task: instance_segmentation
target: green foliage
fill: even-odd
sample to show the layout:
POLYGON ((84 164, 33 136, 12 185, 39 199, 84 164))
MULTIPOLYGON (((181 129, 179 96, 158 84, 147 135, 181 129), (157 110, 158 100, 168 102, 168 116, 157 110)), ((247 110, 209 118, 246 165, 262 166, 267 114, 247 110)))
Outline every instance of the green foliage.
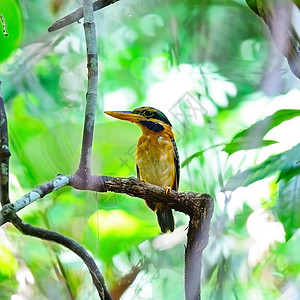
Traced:
POLYGON ((279 182, 279 187, 277 203, 276 208, 276 212, 280 221, 281 221, 284 227, 286 234, 286 239, 289 239, 296 233, 300 226, 300 218, 299 214, 300 204, 299 185, 300 183, 299 166, 295 171, 291 170, 288 174, 287 178, 282 178, 279 182))
POLYGON ((1 47, 0 56, 0 62, 2 62, 8 58, 12 53, 14 51, 19 47, 21 40, 22 36, 23 24, 21 8, 18 0, 8 0, 4 1, 1 1, 0 8, 0 26, 1 30, 0 37, 0 43, 1 47))
POLYGON ((18 264, 10 250, 2 243, 0 245, 0 280, 4 280, 3 279, 12 277, 15 275, 18 268, 18 264))
POLYGON ((105 245, 105 247, 99 247, 99 256, 106 262, 110 262, 115 255, 121 252, 125 251, 125 252, 129 251, 131 247, 139 245, 142 242, 157 235, 159 231, 156 225, 151 222, 147 222, 125 212, 124 210, 114 210, 108 211, 102 210, 98 211, 91 215, 88 222, 89 228, 93 234, 95 239, 99 238, 101 242, 101 245, 105 245))

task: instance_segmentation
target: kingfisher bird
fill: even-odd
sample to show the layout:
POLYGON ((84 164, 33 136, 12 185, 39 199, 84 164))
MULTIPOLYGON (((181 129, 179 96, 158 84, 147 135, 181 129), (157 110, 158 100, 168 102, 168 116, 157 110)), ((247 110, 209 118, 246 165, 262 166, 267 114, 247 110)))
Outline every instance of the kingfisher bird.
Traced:
MULTIPOLYGON (((106 111, 105 113, 115 118, 132 122, 139 126, 142 130, 142 134, 139 139, 137 144, 136 159, 136 165, 137 177, 141 180, 165 188, 167 193, 173 190, 177 191, 179 186, 180 169, 179 162, 179 155, 172 130, 172 126, 165 114, 157 109, 147 106, 136 108, 132 111, 106 111)), ((174 230, 174 219, 172 209, 168 208, 161 204, 150 201, 145 201, 149 208, 156 212, 159 226, 163 233, 174 230)))

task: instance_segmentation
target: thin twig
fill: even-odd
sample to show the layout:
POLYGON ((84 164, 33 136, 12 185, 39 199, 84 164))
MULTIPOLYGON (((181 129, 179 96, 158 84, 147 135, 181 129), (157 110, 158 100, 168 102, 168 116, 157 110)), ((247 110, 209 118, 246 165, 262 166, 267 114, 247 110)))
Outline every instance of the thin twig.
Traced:
MULTIPOLYGON (((62 28, 76 22, 79 22, 80 19, 83 18, 83 9, 81 6, 80 8, 64 17, 58 20, 51 25, 48 29, 49 32, 52 32, 62 28)), ((93 3, 93 10, 96 11, 107 6, 119 1, 120 0, 98 0, 93 3)))
POLYGON ((14 226, 24 234, 42 239, 60 244, 69 249, 75 253, 81 258, 88 268, 92 278, 94 284, 98 292, 99 296, 101 300, 112 300, 106 288, 105 284, 104 279, 97 266, 93 259, 85 249, 85 248, 75 241, 65 236, 55 232, 41 228, 35 227, 25 222, 16 215, 14 215, 11 222, 14 226))
POLYGON ((15 213, 22 209, 28 205, 45 196, 48 194, 69 184, 69 176, 58 175, 55 179, 38 186, 34 189, 13 203, 9 203, 3 206, 0 215, 0 226, 7 222, 11 219, 10 215, 15 213))
POLYGON ((76 173, 83 178, 87 183, 91 172, 91 159, 93 139, 95 118, 97 96, 98 84, 98 68, 97 45, 96 31, 95 27, 92 0, 83 0, 84 28, 86 42, 87 54, 88 83, 86 98, 85 116, 83 134, 81 154, 80 162, 79 167, 76 173))
POLYGON ((10 203, 9 196, 9 159, 10 155, 8 135, 7 125, 7 121, 3 98, 2 91, 1 87, 2 83, 0 80, 0 202, 3 207, 6 204, 10 203))

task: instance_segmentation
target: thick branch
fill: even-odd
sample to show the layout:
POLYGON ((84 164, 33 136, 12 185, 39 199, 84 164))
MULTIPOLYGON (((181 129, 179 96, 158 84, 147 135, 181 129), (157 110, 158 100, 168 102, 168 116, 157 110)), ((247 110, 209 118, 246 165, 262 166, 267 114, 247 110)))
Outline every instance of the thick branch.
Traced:
POLYGON ((88 84, 86 98, 85 116, 84 125, 82 144, 80 163, 77 172, 87 183, 89 177, 91 173, 91 159, 93 138, 95 118, 97 96, 98 84, 98 68, 97 45, 96 31, 95 27, 92 0, 84 0, 83 3, 84 24, 84 29, 86 41, 87 53, 88 84))
POLYGON ((206 207, 212 198, 208 194, 204 194, 189 192, 180 193, 172 190, 171 193, 166 194, 165 189, 158 186, 143 182, 135 177, 125 178, 102 176, 98 176, 94 175, 89 177, 89 181, 87 183, 80 175, 74 174, 76 175, 60 175, 55 179, 40 185, 30 192, 12 204, 4 206, 0 212, 0 221, 0 225, 5 224, 1 220, 10 218, 9 215, 15 213, 36 200, 64 186, 69 185, 76 189, 83 190, 87 190, 99 192, 109 192, 121 193, 151 201, 163 204, 171 208, 189 215, 191 216, 202 207, 206 207))
MULTIPOLYGON (((64 17, 58 20, 54 23, 48 28, 48 31, 51 32, 55 31, 71 24, 75 22, 79 22, 80 19, 83 18, 83 9, 82 7, 64 17)), ((119 1, 120 0, 98 0, 93 3, 93 10, 96 11, 107 6, 119 1)))
POLYGON ((3 207, 6 204, 10 203, 9 198, 9 158, 11 154, 10 153, 8 139, 7 121, 3 98, 2 94, 2 90, 1 87, 2 83, 0 80, 0 202, 3 207))
POLYGON ((200 201, 195 203, 198 207, 190 217, 189 227, 188 234, 188 239, 185 254, 185 290, 186 300, 196 300, 201 299, 201 281, 202 259, 202 254, 208 243, 209 236, 210 222, 212 217, 214 205, 213 199, 209 195, 205 194, 205 206, 204 203, 200 201))
POLYGON ((206 201, 211 201, 211 197, 207 194, 202 194, 190 192, 179 193, 172 190, 171 193, 166 194, 165 189, 158 186, 143 182, 135 177, 123 178, 103 176, 98 176, 94 175, 90 177, 88 184, 85 183, 81 178, 76 175, 73 176, 69 176, 70 180, 69 185, 77 189, 94 191, 99 192, 107 192, 109 191, 117 193, 123 193, 132 196, 142 198, 142 199, 163 204, 171 208, 189 215, 193 215, 194 211, 199 208, 199 202, 202 206, 206 206, 206 201))
POLYGON ((56 232, 50 231, 42 228, 38 228, 31 225, 25 222, 16 215, 15 214, 11 221, 14 226, 24 234, 42 239, 60 244, 71 250, 79 256, 87 266, 92 278, 94 284, 98 292, 100 299, 105 300, 112 300, 106 288, 105 284, 104 279, 92 257, 89 254, 82 246, 75 241, 71 239, 56 232))

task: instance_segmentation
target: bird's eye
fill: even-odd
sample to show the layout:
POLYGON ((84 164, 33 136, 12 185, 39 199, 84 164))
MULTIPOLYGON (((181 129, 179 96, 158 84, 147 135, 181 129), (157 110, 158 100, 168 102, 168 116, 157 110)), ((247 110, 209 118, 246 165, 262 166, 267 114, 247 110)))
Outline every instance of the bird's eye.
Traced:
POLYGON ((148 111, 144 111, 143 115, 146 117, 151 117, 155 114, 151 111, 150 111, 146 110, 148 111))

